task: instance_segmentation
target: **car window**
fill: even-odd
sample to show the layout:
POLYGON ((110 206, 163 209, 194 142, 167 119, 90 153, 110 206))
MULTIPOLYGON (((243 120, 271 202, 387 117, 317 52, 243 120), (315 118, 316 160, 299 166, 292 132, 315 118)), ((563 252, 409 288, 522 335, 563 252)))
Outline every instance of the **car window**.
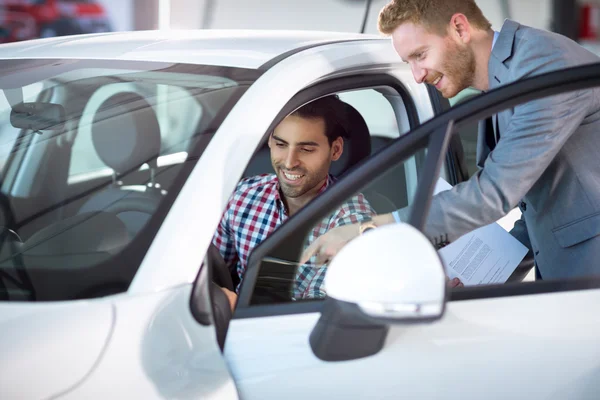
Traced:
MULTIPOLYGON (((359 189, 337 201, 332 200, 322 204, 322 209, 317 218, 299 228, 292 236, 269 248, 266 255, 259 251, 252 257, 257 264, 257 274, 249 279, 255 280, 254 286, 248 285, 253 289, 246 289, 243 295, 247 296, 251 305, 283 303, 323 299, 326 295, 326 289, 323 282, 327 269, 327 265, 319 266, 314 257, 304 264, 299 264, 301 253, 318 237, 333 228, 361 221, 391 211, 387 208, 381 209, 382 204, 393 203, 394 209, 411 206, 415 197, 418 179, 423 171, 426 142, 417 148, 405 154, 399 155, 393 163, 388 163, 388 168, 381 168, 377 176, 372 176, 361 185, 359 189), (359 205, 365 203, 369 206, 367 213, 359 205), (413 175, 413 179, 409 182, 405 178, 407 174, 413 175)), ((399 139, 394 139, 387 148, 397 146, 399 139)))
MULTIPOLYGON (((220 250, 235 278, 236 273, 242 281, 248 256, 257 246, 288 220, 278 212, 275 218, 276 206, 264 205, 264 199, 257 188, 265 188, 269 184, 263 174, 273 174, 270 149, 266 146, 255 154, 248 167, 244 176, 246 180, 240 184, 239 192, 252 191, 252 195, 243 195, 235 192, 228 207, 223 216, 221 228, 217 230, 214 242, 220 250), (243 228, 248 221, 255 221, 252 229, 243 228), (252 198, 256 203, 253 208, 253 204, 245 198, 252 198), (262 227, 262 221, 266 222, 268 227, 262 227), (222 237, 232 237, 226 241, 222 237), (239 256, 233 257, 233 252, 239 256)), ((383 95, 392 92, 392 88, 364 88, 335 93, 346 105, 347 137, 344 138, 344 153, 340 159, 332 163, 329 172, 337 180, 351 171, 374 154, 390 145, 410 128, 407 116, 408 112, 399 95, 383 95)), ((316 229, 313 236, 317 235, 338 224, 369 216, 378 212, 385 213, 408 205, 417 188, 418 174, 418 165, 423 159, 425 153, 421 152, 409 158, 406 162, 391 169, 379 179, 374 179, 364 189, 364 194, 357 195, 343 205, 316 229)), ((302 286, 293 289, 288 299, 301 297, 302 286)), ((300 284, 307 283, 312 274, 305 271, 300 284)), ((281 258, 288 260, 294 259, 289 254, 281 258)), ((260 189, 266 191, 272 189, 260 189)))
POLYGON ((84 60, 34 60, 0 61, 0 98, 15 98, 15 93, 22 93, 24 103, 0 103, 3 124, 0 128, 3 146, 0 153, 4 167, 0 195, 0 300, 46 301, 91 298, 125 291, 133 279, 149 245, 190 172, 225 117, 245 90, 260 75, 256 71, 226 67, 122 61, 84 60))
MULTIPOLYGON (((364 119, 369 129, 371 136, 377 138, 385 138, 392 139, 398 137, 400 134, 398 119, 390 102, 383 94, 375 89, 362 89, 343 92, 339 94, 340 99, 357 109, 364 119)), ((406 132, 409 128, 407 119, 401 118, 402 132, 406 132)))
MULTIPOLYGON (((460 163, 466 167, 464 179, 459 179, 458 182, 468 179, 480 169, 477 164, 477 144, 480 130, 493 131, 492 118, 490 117, 484 119, 466 122, 457 129, 457 133, 460 139, 462 148, 462 152, 454 152, 462 156, 461 160, 456 159, 455 162, 460 163)), ((453 98, 449 99, 449 103, 453 108, 482 94, 481 92, 475 89, 469 88, 462 91, 453 98)), ((531 266, 531 262, 526 262, 520 267, 512 278, 513 280, 522 279, 525 281, 533 281, 536 277, 533 269, 526 270, 531 266)), ((505 230, 511 230, 516 222, 521 218, 521 213, 520 209, 516 207, 503 219, 499 223, 505 230)))
MULTIPOLYGON (((564 290, 576 290, 588 287, 585 280, 600 277, 600 270, 595 262, 600 234, 600 224, 596 223, 600 212, 597 202, 592 204, 589 199, 597 195, 597 178, 600 172, 593 156, 596 130, 593 126, 597 121, 597 105, 593 100, 597 94, 590 90, 581 90, 516 104, 497 114, 499 132, 485 128, 486 148, 480 156, 485 159, 492 150, 496 151, 492 166, 489 161, 479 179, 491 192, 492 200, 475 208, 454 202, 450 211, 464 215, 465 221, 472 217, 483 218, 493 213, 501 215, 506 211, 493 208, 503 200, 517 206, 524 216, 510 221, 490 219, 489 223, 496 229, 496 222, 504 231, 502 237, 516 247, 521 247, 520 254, 526 257, 507 275, 506 281, 495 280, 509 262, 508 255, 477 240, 468 242, 458 256, 459 262, 445 264, 447 274, 457 275, 467 282, 484 263, 484 259, 491 261, 489 270, 483 278, 468 282, 468 288, 455 290, 451 298, 458 300, 554 291, 564 283, 564 290), (577 118, 583 121, 574 134, 565 138, 566 142, 559 145, 559 156, 546 158, 542 155, 539 160, 546 163, 538 178, 535 165, 530 162, 533 147, 542 154, 553 154, 557 142, 546 140, 547 129, 553 129, 556 122, 555 112, 561 110, 568 116, 577 109, 577 118), (508 131, 514 123, 531 134, 519 141, 520 146, 508 147, 509 140, 501 147, 497 147, 498 135, 508 131), (504 188, 496 194, 490 183, 500 167, 508 170, 507 178, 518 174, 519 178, 496 182, 504 188), (527 282, 535 266, 544 282, 527 282), (587 174, 579 175, 572 162, 586 169, 587 174), (532 183, 532 187, 518 187, 528 178, 532 183), (580 154, 579 159, 570 158, 575 150, 580 154), (533 112, 537 115, 532 121, 528 114, 533 112), (518 190, 524 191, 522 196, 516 194, 518 190)), ((418 177, 423 171, 423 147, 405 157, 398 156, 394 159, 391 149, 375 157, 372 163, 378 165, 377 174, 364 173, 347 176, 343 189, 335 190, 331 197, 323 196, 323 201, 316 200, 310 212, 299 217, 293 224, 295 231, 289 229, 257 249, 251 258, 250 265, 257 272, 248 279, 248 289, 242 288, 241 304, 245 305, 289 302, 298 280, 299 271, 307 269, 313 274, 300 300, 315 300, 326 296, 326 289, 323 285, 328 265, 320 266, 313 260, 314 265, 300 264, 301 254, 312 241, 311 233, 339 206, 361 195, 369 201, 371 181, 388 180, 395 169, 408 167, 407 163, 412 159, 417 160, 415 172, 418 177)), ((456 121, 458 131, 470 124, 479 124, 491 118, 491 113, 479 119, 470 118, 456 121)), ((443 235, 429 238, 438 247, 448 245, 443 235)), ((404 205, 412 206, 414 198, 409 192, 404 205)), ((395 178, 386 185, 399 184, 395 178)), ((473 234, 467 231, 463 237, 473 234)), ((396 143, 402 143, 403 136, 396 143)))
MULTIPOLYGON (((458 129, 458 132, 463 150, 465 164, 467 168, 467 178, 473 175, 478 169, 476 162, 477 140, 479 126, 479 122, 472 122, 458 129)), ((454 97, 448 100, 451 106, 455 106, 471 99, 481 94, 479 91, 470 88, 462 91, 454 97)))
MULTIPOLYGON (((473 122, 461 127, 457 131, 461 141, 464 158, 464 162, 467 168, 466 175, 467 178, 474 174, 479 169, 477 166, 477 133, 479 129, 479 122, 473 122)), ((451 107, 461 104, 481 94, 481 92, 475 89, 469 88, 462 91, 452 98, 448 100, 451 107)))

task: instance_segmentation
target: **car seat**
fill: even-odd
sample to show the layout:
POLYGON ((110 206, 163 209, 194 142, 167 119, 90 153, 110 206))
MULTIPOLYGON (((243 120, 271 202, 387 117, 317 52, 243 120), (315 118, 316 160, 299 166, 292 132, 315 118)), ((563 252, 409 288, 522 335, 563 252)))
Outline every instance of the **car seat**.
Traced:
POLYGON ((150 104, 140 95, 130 92, 123 92, 110 97, 102 104, 94 117, 91 131, 93 145, 100 159, 113 170, 113 182, 107 188, 95 193, 80 207, 78 214, 93 211, 106 211, 114 214, 123 221, 131 238, 145 225, 158 206, 165 192, 161 190, 155 183, 154 177, 161 145, 161 137, 159 123, 155 113, 150 104), (119 178, 138 170, 144 163, 149 165, 148 177, 134 185, 123 185, 119 178))

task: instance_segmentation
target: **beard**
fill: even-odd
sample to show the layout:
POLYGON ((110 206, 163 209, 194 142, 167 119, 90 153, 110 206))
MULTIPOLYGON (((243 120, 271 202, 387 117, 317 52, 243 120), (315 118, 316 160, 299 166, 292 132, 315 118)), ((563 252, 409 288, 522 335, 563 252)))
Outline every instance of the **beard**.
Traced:
MULTIPOLYGON (((445 98, 450 98, 455 96, 461 91, 472 86, 475 76, 475 71, 476 65, 474 52, 470 47, 461 45, 450 41, 451 44, 445 54, 445 60, 442 66, 444 73, 442 74, 447 80, 446 85, 439 90, 445 98)), ((436 76, 432 81, 438 77, 436 76)))
POLYGON ((320 186, 323 181, 327 178, 328 172, 328 167, 323 171, 312 172, 302 169, 286 170, 279 166, 274 165, 280 188, 283 195, 287 198, 297 198, 302 196, 313 190, 318 190, 317 186, 320 186), (301 183, 298 185, 292 185, 288 183, 283 175, 284 169, 288 174, 303 175, 300 179, 301 183))

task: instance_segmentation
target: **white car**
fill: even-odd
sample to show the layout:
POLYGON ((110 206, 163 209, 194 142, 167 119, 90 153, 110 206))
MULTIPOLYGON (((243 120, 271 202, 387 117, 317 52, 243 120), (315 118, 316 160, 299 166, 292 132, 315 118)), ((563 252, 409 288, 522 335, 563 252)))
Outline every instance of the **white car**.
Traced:
POLYGON ((418 231, 439 174, 454 185, 474 173, 473 140, 479 123, 495 112, 533 98, 600 84, 600 68, 594 65, 540 77, 485 94, 443 113, 447 103, 433 89, 415 83, 409 67, 395 54, 388 39, 371 36, 312 32, 175 31, 102 34, 37 40, 0 46, 0 159, 1 163, 0 216, 0 399, 102 399, 107 398, 252 399, 369 398, 386 399, 593 399, 600 389, 600 315, 592 305, 600 301, 600 280, 520 282, 527 268, 517 271, 508 284, 447 290, 443 265, 429 240, 418 231), (287 114, 310 100, 334 93, 351 106, 355 119, 343 159, 333 168, 340 181, 280 227, 252 253, 234 314, 216 283, 232 285, 210 243, 228 199, 241 177, 271 171, 265 143, 269 131, 287 114), (289 292, 304 239, 314 223, 356 192, 362 192, 378 213, 413 205, 412 225, 399 224, 377 229, 349 243, 332 262, 325 281, 328 298, 293 302, 289 292))

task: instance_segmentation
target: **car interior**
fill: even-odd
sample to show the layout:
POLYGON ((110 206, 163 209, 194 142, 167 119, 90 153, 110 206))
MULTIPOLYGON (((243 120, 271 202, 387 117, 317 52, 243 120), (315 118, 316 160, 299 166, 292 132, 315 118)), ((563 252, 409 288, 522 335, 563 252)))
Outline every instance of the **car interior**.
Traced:
POLYGON ((171 87, 166 99, 157 88, 164 81, 147 79, 124 86, 113 78, 98 76, 96 71, 92 76, 63 82, 57 77, 47 89, 26 100, 27 112, 20 112, 22 99, 9 98, 19 89, 3 90, 6 101, 1 111, 6 125, 0 126, 0 138, 8 142, 7 132, 13 135, 3 169, 0 196, 0 300, 45 301, 98 297, 126 291, 135 274, 159 224, 150 224, 151 217, 164 214, 225 115, 220 111, 234 98, 239 98, 244 88, 233 85, 207 89, 200 87, 171 87), (202 118, 191 119, 189 113, 179 113, 185 122, 171 118, 166 123, 178 126, 181 133, 174 142, 161 125, 157 111, 170 102, 180 106, 182 96, 189 105, 201 110, 202 118), (93 168, 72 174, 75 163, 85 165, 89 159, 97 160, 93 168), (90 111, 93 95, 105 91, 104 99, 90 111), (41 126, 44 121, 54 123, 41 126))

